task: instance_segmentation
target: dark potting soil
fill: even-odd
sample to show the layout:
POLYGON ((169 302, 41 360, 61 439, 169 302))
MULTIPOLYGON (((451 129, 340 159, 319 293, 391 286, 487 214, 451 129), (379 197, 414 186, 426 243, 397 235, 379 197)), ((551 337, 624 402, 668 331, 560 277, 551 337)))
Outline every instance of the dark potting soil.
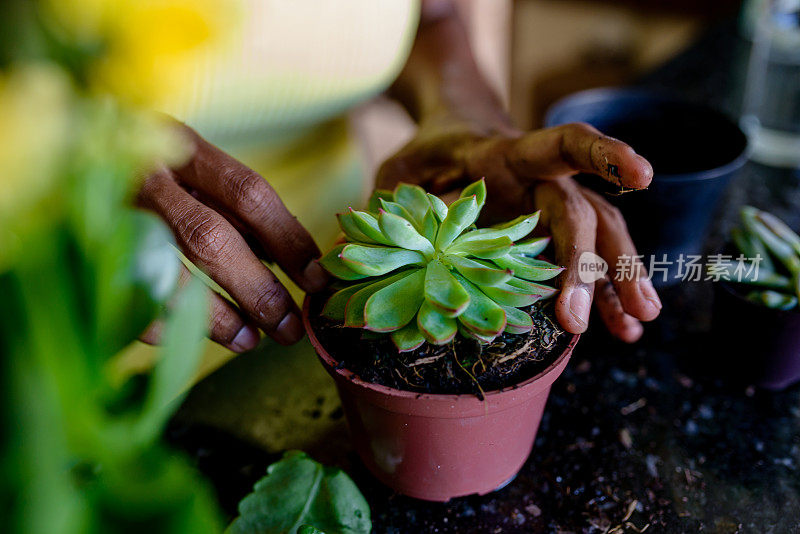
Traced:
POLYGON ((374 336, 364 335, 364 330, 346 327, 319 314, 325 299, 319 298, 312 302, 312 326, 319 340, 333 358, 340 362, 340 367, 350 370, 364 380, 398 389, 423 393, 454 394, 474 394, 482 399, 483 393, 515 385, 542 372, 565 350, 571 337, 559 327, 554 317, 552 300, 538 303, 524 310, 533 318, 534 327, 529 333, 516 335, 507 333, 497 337, 491 344, 485 344, 459 335, 450 343, 439 346, 425 343, 416 350, 400 353, 387 335, 374 336))

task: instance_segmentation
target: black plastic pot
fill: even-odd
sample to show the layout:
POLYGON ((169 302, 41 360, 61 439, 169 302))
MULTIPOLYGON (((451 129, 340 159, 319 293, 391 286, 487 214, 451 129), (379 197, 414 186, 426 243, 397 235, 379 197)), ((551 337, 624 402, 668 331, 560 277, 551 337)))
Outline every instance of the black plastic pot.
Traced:
POLYGON ((732 378, 772 390, 781 390, 800 381, 800 312, 796 309, 785 311, 768 308, 748 301, 735 283, 717 282, 714 286, 714 300, 712 326, 712 336, 719 351, 714 356, 718 364, 717 368, 732 378))
MULTIPOLYGON (((652 163, 655 175, 649 190, 607 197, 622 210, 640 254, 646 254, 645 263, 649 265, 649 256, 673 262, 665 276, 655 275, 652 283, 663 286, 679 282, 676 263, 679 256, 701 254, 711 219, 721 196, 733 175, 747 160, 747 138, 733 121, 715 110, 649 91, 633 89, 595 89, 574 94, 554 104, 546 116, 547 127, 573 122, 587 122, 605 133, 627 143, 652 163)), ((603 192, 614 191, 596 178, 584 180, 584 184, 603 192)))

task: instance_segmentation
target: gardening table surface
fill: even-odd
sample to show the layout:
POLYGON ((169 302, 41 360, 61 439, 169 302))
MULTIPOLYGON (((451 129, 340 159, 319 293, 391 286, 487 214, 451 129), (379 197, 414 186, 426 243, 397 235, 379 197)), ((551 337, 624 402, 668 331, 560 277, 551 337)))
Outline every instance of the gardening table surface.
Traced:
MULTIPOLYGON (((320 461, 341 466, 351 474, 370 502, 375 532, 417 533, 430 532, 638 532, 647 527, 649 532, 800 532, 800 387, 774 394, 743 385, 727 385, 702 369, 703 358, 716 349, 709 333, 712 291, 708 283, 691 283, 661 291, 664 308, 661 319, 648 326, 642 342, 630 348, 609 338, 595 319, 595 328, 581 340, 564 375, 554 385, 532 455, 515 480, 505 489, 484 497, 468 497, 437 505, 395 495, 370 477, 349 447, 344 421, 332 383, 307 350, 255 351, 236 358, 194 387, 170 426, 168 438, 191 454, 215 486, 227 513, 234 514, 236 504, 284 449, 301 448, 320 461)), ((707 103, 738 117, 749 46, 729 23, 713 29, 688 50, 640 81, 643 86, 671 90, 695 101, 707 103)), ((717 251, 741 204, 747 203, 772 211, 795 227, 800 226, 800 175, 749 163, 735 179, 716 218, 706 252, 717 251)))

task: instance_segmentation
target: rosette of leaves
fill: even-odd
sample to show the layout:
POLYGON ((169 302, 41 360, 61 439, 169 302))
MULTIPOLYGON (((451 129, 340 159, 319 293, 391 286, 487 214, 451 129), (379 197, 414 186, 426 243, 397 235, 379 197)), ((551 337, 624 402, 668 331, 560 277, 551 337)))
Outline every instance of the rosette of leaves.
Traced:
POLYGON ((533 329, 532 317, 521 309, 556 294, 556 289, 540 283, 558 275, 564 269, 536 258, 549 243, 549 238, 524 239, 535 227, 539 218, 538 212, 490 228, 476 228, 475 223, 486 200, 486 184, 481 179, 464 189, 459 199, 448 207, 442 200, 417 186, 402 183, 393 191, 375 191, 366 211, 349 210, 337 216, 346 241, 335 246, 320 259, 321 265, 339 280, 336 291, 326 302, 322 314, 345 325, 377 333, 389 333, 399 351, 415 350, 425 342, 440 345, 450 342, 457 333, 488 343, 501 333, 523 334, 533 329))

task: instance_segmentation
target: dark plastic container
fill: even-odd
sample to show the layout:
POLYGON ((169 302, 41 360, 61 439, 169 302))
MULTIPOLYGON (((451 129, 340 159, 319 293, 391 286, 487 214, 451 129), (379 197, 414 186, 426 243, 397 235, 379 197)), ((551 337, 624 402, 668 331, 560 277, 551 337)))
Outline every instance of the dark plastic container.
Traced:
POLYGON ((713 357, 718 364, 716 367, 738 381, 777 391, 800 381, 800 313, 797 309, 785 311, 772 309, 748 301, 736 285, 725 282, 714 283, 714 300, 712 326, 712 334, 717 350, 713 357))
MULTIPOLYGON (((708 228, 718 202, 730 180, 747 160, 747 138, 735 122, 711 108, 679 100, 670 96, 645 90, 608 88, 584 91, 564 98, 552 106, 546 116, 546 126, 553 126, 574 122, 587 122, 605 133, 629 144, 653 165, 655 179, 648 190, 606 197, 621 209, 640 254, 646 255, 645 264, 649 265, 650 255, 660 261, 665 254, 672 263, 666 275, 656 273, 652 283, 663 286, 679 282, 676 263, 679 255, 694 255, 702 252, 708 228)), ((587 178, 581 182, 599 191, 608 192, 614 191, 599 178, 587 178)))

